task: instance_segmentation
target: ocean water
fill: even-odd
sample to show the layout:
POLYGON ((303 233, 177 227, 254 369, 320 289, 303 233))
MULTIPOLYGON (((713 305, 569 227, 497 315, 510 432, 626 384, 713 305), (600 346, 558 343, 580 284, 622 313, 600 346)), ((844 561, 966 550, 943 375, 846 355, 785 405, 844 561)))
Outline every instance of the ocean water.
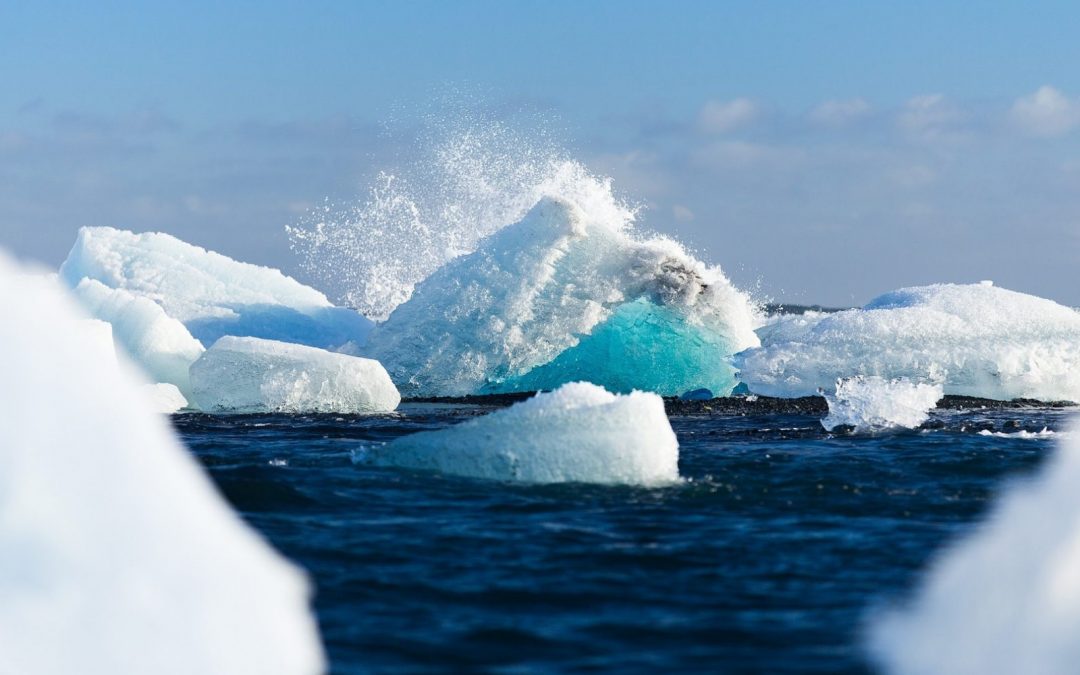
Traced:
POLYGON ((352 460, 359 449, 416 431, 444 427, 493 409, 478 405, 406 403, 393 415, 362 417, 323 415, 173 416, 174 425, 230 502, 283 553, 308 570, 317 590, 314 602, 333 673, 500 672, 869 672, 859 636, 874 608, 902 599, 936 551, 972 526, 1009 482, 1030 474, 1055 445, 1054 436, 1066 426, 1069 410, 1039 408, 934 412, 922 430, 869 436, 827 434, 813 414, 688 414, 671 416, 681 445, 680 468, 686 484, 658 489, 580 485, 524 486, 365 466, 352 460))

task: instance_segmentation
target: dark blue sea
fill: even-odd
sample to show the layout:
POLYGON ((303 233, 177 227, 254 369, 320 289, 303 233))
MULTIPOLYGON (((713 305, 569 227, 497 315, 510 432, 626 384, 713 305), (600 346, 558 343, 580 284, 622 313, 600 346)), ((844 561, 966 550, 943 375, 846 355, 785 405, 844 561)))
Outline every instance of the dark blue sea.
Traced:
POLYGON ((315 606, 333 673, 532 672, 697 673, 856 673, 870 671, 860 646, 860 631, 873 608, 903 598, 937 550, 972 526, 1009 482, 1030 474, 1054 446, 1054 439, 987 436, 978 431, 1061 430, 1070 412, 1050 409, 938 411, 924 430, 873 436, 830 435, 811 414, 676 414, 670 419, 681 443, 680 470, 687 484, 659 489, 581 485, 521 486, 353 464, 354 450, 420 430, 448 426, 492 408, 465 405, 405 404, 396 414, 377 417, 256 415, 234 416, 179 415, 172 420, 229 501, 283 553, 308 571, 316 588, 315 606))

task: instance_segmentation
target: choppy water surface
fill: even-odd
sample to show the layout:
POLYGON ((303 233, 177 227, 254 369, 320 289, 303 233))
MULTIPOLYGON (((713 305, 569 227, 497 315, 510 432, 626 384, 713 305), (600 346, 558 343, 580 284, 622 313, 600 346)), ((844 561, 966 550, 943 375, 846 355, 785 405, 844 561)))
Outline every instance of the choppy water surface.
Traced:
POLYGON ((1057 410, 938 412, 931 421, 932 430, 870 437, 831 436, 810 415, 728 415, 672 417, 681 445, 680 467, 687 484, 663 489, 512 485, 357 465, 351 460, 354 450, 418 430, 442 427, 490 410, 482 407, 412 404, 384 417, 177 415, 175 425, 230 501, 284 553, 308 570, 318 590, 315 605, 334 672, 496 671, 731 672, 862 672, 868 668, 857 643, 861 624, 873 606, 901 597, 937 548, 973 523, 1010 479, 1029 474, 1054 446, 1054 439, 979 435, 978 431, 1062 430, 1069 412, 1057 410))

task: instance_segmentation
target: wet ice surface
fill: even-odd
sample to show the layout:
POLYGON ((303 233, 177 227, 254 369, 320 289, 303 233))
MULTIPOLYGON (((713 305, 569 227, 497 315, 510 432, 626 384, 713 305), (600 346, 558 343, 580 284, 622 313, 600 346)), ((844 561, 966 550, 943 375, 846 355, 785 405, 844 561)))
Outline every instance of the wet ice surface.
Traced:
POLYGON ((924 430, 869 436, 832 435, 822 430, 818 414, 684 415, 671 418, 680 442, 680 471, 688 484, 654 489, 581 485, 528 486, 358 465, 353 452, 415 431, 442 428, 491 409, 480 406, 407 403, 395 414, 374 417, 258 415, 242 417, 183 415, 173 418, 183 437, 233 504, 284 553, 308 569, 318 588, 316 607, 334 672, 414 672, 471 669, 648 672, 728 669, 757 672, 862 672, 868 669, 859 636, 870 609, 903 597, 937 548, 969 528, 1013 477, 1029 475, 1054 446, 1054 435, 1017 433, 1062 430, 1071 411, 1042 409, 936 411, 924 430))

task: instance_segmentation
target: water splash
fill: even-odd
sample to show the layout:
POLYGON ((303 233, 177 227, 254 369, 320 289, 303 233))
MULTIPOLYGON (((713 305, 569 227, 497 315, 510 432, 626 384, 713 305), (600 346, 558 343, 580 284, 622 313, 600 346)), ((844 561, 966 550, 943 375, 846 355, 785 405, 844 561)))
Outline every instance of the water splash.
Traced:
POLYGON ((338 301, 380 321, 411 296, 414 286, 450 259, 475 251, 478 241, 520 218, 545 195, 570 199, 615 228, 630 228, 637 209, 614 196, 610 179, 594 175, 555 144, 544 130, 526 133, 501 120, 475 115, 430 116, 417 138, 415 158, 395 170, 379 172, 365 199, 349 204, 325 203, 287 230, 293 250, 301 256, 301 269, 338 301))

